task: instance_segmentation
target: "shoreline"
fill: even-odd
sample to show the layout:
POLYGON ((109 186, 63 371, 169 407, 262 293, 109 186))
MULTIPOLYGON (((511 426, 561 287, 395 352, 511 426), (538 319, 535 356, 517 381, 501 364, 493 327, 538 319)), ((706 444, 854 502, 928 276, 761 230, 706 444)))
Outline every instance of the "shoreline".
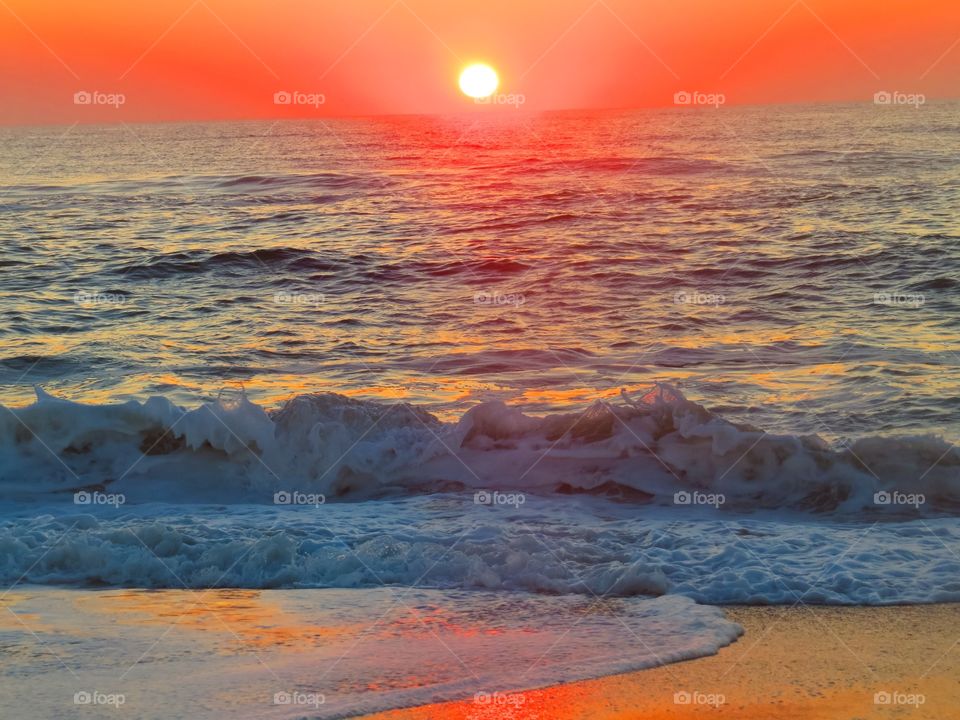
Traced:
POLYGON ((724 609, 729 619, 742 625, 746 632, 738 641, 710 656, 650 669, 519 692, 496 693, 485 697, 358 716, 357 720, 509 720, 601 720, 709 718, 751 720, 821 720, 889 718, 947 718, 960 704, 960 604, 883 606, 729 606, 724 609))
POLYGON ((517 605, 518 597, 419 589, 400 604, 391 589, 165 590, 23 586, 4 595, 0 627, 6 646, 0 694, 25 717, 53 717, 76 710, 77 697, 114 698, 139 719, 178 716, 202 708, 209 718, 348 718, 374 720, 679 720, 710 718, 746 720, 883 720, 889 718, 945 720, 960 708, 960 603, 882 606, 699 606, 689 601, 665 615, 653 612, 648 630, 636 635, 622 631, 633 617, 617 601, 598 609, 586 599, 571 606, 567 598, 537 596, 517 605), (737 623, 746 633, 711 656, 549 686, 550 676, 524 680, 524 669, 556 663, 573 670, 565 677, 581 677, 625 667, 639 667, 644 652, 674 647, 690 632, 709 635, 721 623, 737 623))

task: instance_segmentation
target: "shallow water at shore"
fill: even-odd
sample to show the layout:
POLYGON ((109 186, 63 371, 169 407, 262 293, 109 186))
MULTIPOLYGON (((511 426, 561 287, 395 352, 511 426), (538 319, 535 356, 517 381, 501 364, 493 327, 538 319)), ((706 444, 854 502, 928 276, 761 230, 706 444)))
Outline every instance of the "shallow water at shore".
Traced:
POLYGON ((524 689, 693 658, 712 653, 740 636, 741 627, 724 619, 722 611, 680 598, 608 600, 408 589, 279 591, 210 590, 206 591, 74 590, 22 587, 4 596, 0 632, 5 657, 0 662, 0 688, 7 707, 23 718, 83 716, 145 718, 191 717, 210 718, 342 718, 373 711, 472 696, 495 705, 521 696, 524 689))

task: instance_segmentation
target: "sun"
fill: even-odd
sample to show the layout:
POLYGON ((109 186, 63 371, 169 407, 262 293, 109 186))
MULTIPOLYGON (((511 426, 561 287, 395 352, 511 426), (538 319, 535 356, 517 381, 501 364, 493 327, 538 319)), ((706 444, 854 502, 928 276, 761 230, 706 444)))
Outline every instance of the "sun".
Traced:
POLYGON ((475 99, 485 98, 491 95, 496 91, 499 84, 499 79, 495 70, 489 65, 482 63, 475 63, 466 67, 461 73, 459 79, 459 87, 465 95, 475 99))

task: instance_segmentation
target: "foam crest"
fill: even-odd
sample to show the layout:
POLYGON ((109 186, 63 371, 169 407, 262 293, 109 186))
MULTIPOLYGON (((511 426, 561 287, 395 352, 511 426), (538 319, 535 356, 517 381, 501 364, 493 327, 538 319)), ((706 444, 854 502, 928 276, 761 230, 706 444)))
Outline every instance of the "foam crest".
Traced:
POLYGON ((0 495, 13 500, 44 499, 85 488, 123 492, 129 502, 272 502, 274 492, 294 489, 346 500, 453 490, 499 489, 538 494, 604 494, 623 501, 663 504, 698 503, 703 495, 724 509, 789 508, 819 512, 911 515, 955 512, 960 505, 960 453, 939 436, 865 437, 845 447, 832 447, 819 437, 769 434, 753 426, 732 423, 666 385, 657 385, 635 399, 624 393, 618 403, 597 401, 585 409, 535 418, 501 402, 487 402, 470 409, 457 423, 444 423, 418 406, 361 401, 333 393, 300 395, 276 410, 264 409, 243 396, 209 402, 192 409, 179 408, 163 397, 110 405, 86 405, 55 398, 39 389, 36 403, 0 414, 0 495))

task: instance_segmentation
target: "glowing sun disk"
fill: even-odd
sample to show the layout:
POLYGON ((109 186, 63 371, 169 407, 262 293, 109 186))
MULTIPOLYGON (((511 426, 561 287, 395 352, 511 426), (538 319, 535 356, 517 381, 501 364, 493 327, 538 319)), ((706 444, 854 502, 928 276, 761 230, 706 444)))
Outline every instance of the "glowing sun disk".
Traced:
POLYGON ((465 95, 475 99, 488 97, 495 92, 499 84, 499 79, 496 72, 491 66, 481 63, 475 63, 466 67, 460 74, 459 83, 460 88, 465 95))

